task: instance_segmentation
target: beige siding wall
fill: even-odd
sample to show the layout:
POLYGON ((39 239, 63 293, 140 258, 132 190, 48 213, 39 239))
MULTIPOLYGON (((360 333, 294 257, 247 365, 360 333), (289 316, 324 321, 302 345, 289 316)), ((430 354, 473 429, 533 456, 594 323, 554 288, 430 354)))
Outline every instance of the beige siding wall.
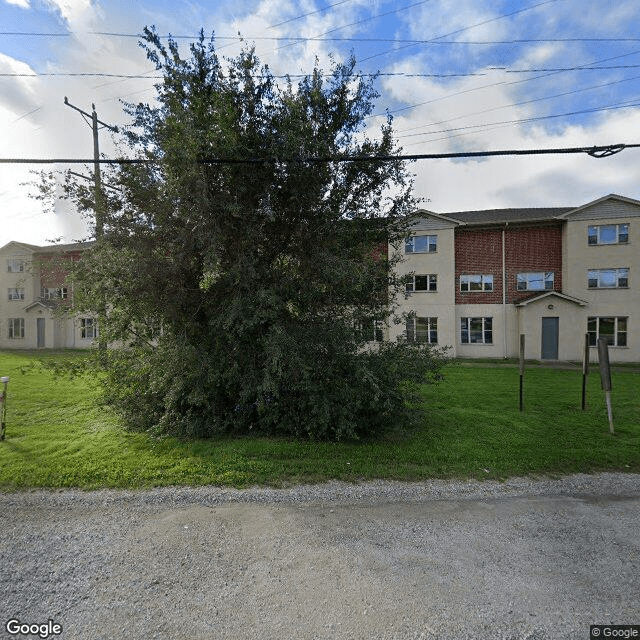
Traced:
MULTIPOLYGON (((628 347, 610 347, 609 353, 611 361, 640 361, 640 207, 624 202, 606 201, 568 216, 565 230, 564 273, 564 292, 586 301, 588 304, 576 319, 575 331, 582 335, 587 332, 587 317, 628 317, 627 336, 628 347), (629 241, 624 244, 588 245, 588 227, 608 224, 629 224, 629 241), (588 289, 588 271, 594 269, 612 269, 629 268, 628 288, 614 288, 588 289)), ((591 351, 592 360, 597 358, 597 351, 594 347, 591 351)))
MULTIPOLYGON (((414 311, 418 317, 437 318, 438 336, 438 346, 455 346, 455 269, 453 224, 435 219, 427 219, 415 228, 414 236, 426 235, 437 236, 437 251, 429 253, 405 253, 404 245, 389 248, 390 255, 400 254, 403 260, 395 270, 398 277, 411 273, 418 275, 437 275, 437 290, 416 292, 401 296, 396 302, 399 304, 398 313, 414 311)), ((405 324, 390 324, 389 337, 392 341, 405 332, 405 324)))

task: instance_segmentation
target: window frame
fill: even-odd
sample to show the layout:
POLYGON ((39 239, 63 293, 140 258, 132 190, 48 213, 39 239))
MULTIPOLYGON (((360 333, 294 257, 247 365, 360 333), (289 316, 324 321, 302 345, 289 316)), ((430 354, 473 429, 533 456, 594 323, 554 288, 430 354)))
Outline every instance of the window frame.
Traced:
POLYGON ((24 318, 8 318, 8 339, 24 339, 25 335, 25 327, 24 318), (15 335, 16 331, 16 323, 18 323, 18 333, 21 335, 15 335))
POLYGON ((437 252, 437 234, 433 235, 413 235, 405 239, 405 254, 414 253, 433 253, 437 252), (416 250, 416 238, 424 238, 428 249, 416 250))
POLYGON ((98 335, 97 320, 92 317, 82 317, 80 321, 81 339, 96 339, 98 335))
POLYGON ((475 293, 494 292, 494 274, 461 274, 459 284, 461 293, 475 293), (465 280, 472 278, 480 278, 480 289, 471 289, 472 280, 465 280), (467 288, 462 288, 465 283, 467 288), (490 288, 486 288, 488 284, 490 284, 490 288))
POLYGON ((414 316, 406 319, 405 330, 407 341, 412 342, 424 343, 432 345, 438 344, 438 317, 433 317, 414 316), (422 326, 421 330, 418 327, 419 321, 422 326))
POLYGON ((7 258, 7 273, 24 273, 26 269, 26 260, 19 258, 7 258), (19 264, 19 268, 15 269, 11 267, 19 264))
POLYGON ((516 274, 516 291, 531 291, 535 292, 542 291, 553 291, 555 284, 555 271, 537 271, 535 272, 521 272, 516 274), (532 281, 536 281, 539 280, 544 284, 541 288, 535 288, 530 286, 532 281), (533 279, 529 276, 543 276, 540 278, 533 279), (524 282, 525 286, 523 287, 519 286, 524 282), (526 279, 521 280, 524 276, 526 279), (547 277, 550 275, 550 279, 547 277))
POLYGON ((17 287, 8 287, 8 300, 10 301, 25 300, 25 289, 17 287))
POLYGON ((598 225, 589 225, 587 233, 588 241, 588 246, 603 246, 629 243, 629 223, 612 223, 614 224, 598 225), (615 241, 609 242, 602 241, 601 236, 601 229, 609 228, 611 227, 615 228, 615 241), (595 229, 595 233, 591 232, 595 229), (625 229, 622 232, 621 229, 625 229))
POLYGON ((587 333, 589 337, 589 347, 596 347, 600 337, 612 336, 612 340, 607 342, 608 346, 619 348, 628 348, 628 316, 591 316, 587 318, 587 333), (613 321, 613 332, 602 335, 601 326, 604 321, 613 321))
POLYGON ((43 287, 43 298, 48 300, 55 299, 60 299, 64 300, 68 298, 68 287, 43 287))
POLYGON ((437 292, 437 274, 416 274, 412 276, 411 281, 406 283, 406 293, 420 293, 425 292, 430 293, 437 292), (418 289, 416 283, 418 278, 428 278, 428 289, 418 289))
POLYGON ((599 268, 597 269, 588 269, 587 276, 587 289, 628 289, 629 268, 599 268), (600 277, 605 273, 615 273, 615 284, 610 286, 602 283, 600 277), (596 281, 596 285, 592 285, 592 281, 596 281), (624 271, 624 275, 620 273, 624 271), (624 282, 621 284, 621 280, 624 282))
POLYGON ((484 317, 460 317, 460 340, 461 344, 472 344, 493 345, 493 316, 486 316, 484 317), (482 336, 482 340, 472 340, 473 334, 477 335, 479 332, 482 336), (480 327, 478 330, 478 323, 480 323, 480 327))

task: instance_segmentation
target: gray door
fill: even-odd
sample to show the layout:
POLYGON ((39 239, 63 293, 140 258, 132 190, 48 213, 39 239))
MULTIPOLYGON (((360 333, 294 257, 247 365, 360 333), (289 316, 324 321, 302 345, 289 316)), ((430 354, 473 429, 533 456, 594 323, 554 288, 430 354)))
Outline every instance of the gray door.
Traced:
POLYGON ((541 359, 558 359, 559 327, 559 317, 542 317, 542 348, 541 359))
POLYGON ((45 347, 45 318, 37 318, 37 348, 45 347))

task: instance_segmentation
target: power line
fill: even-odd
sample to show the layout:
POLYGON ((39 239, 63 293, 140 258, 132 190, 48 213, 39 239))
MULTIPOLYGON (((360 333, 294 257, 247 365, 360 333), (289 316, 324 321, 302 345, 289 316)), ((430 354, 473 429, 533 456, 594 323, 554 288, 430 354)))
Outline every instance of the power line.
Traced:
MULTIPOLYGON (((122 74, 102 72, 39 72, 35 71, 31 73, 0 73, 0 77, 97 77, 127 79, 149 79, 153 80, 162 79, 163 75, 133 74, 122 74)), ((385 72, 378 72, 376 73, 359 73, 353 74, 354 78, 388 77, 427 78, 443 78, 488 76, 486 72, 433 73, 385 72)), ((516 74, 547 72, 567 72, 574 71, 626 69, 640 68, 640 64, 633 65, 618 65, 604 66, 545 68, 523 69, 509 69, 505 67, 487 67, 487 71, 501 71, 516 74)), ((297 78, 304 78, 311 74, 275 74, 268 76, 276 79, 297 78)), ((255 74, 253 78, 266 78, 265 74, 255 74)))
MULTIPOLYGON (((415 161, 419 160, 509 156, 539 155, 586 154, 596 158, 604 158, 619 153, 625 149, 640 148, 640 143, 635 144, 620 143, 615 144, 596 146, 562 148, 520 149, 447 153, 384 155, 373 156, 369 155, 356 156, 342 155, 274 158, 208 158, 197 161, 197 164, 209 165, 230 164, 236 165, 241 164, 300 163, 322 163, 371 162, 415 161)), ((95 159, 59 158, 0 158, 0 164, 82 164, 93 163, 95 159)), ((101 164, 119 165, 138 164, 160 164, 160 161, 138 158, 102 159, 97 160, 101 164)))
MULTIPOLYGON (((422 39, 351 37, 334 37, 274 36, 215 35, 214 40, 257 41, 286 41, 309 42, 352 42, 375 43, 393 43, 417 45, 422 44, 467 46, 487 46, 520 44, 571 43, 615 43, 640 42, 640 37, 584 37, 562 38, 531 38, 504 40, 467 40, 463 41, 438 39, 422 39)), ((82 35, 87 35, 128 38, 142 38, 144 34, 138 33, 106 32, 87 32, 71 31, 63 33, 47 32, 32 32, 0 31, 0 36, 33 37, 68 37, 82 35)), ((177 40, 181 39, 198 40, 199 35, 179 35, 168 34, 159 36, 162 39, 170 38, 177 40)), ((481 24, 465 27, 468 29, 481 24)))

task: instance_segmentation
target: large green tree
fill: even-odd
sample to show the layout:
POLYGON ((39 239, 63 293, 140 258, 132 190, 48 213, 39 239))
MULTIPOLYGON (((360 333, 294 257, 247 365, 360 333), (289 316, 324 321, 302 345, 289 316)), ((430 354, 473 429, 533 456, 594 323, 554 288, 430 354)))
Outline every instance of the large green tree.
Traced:
POLYGON ((388 283, 394 264, 387 259, 386 244, 403 239, 416 206, 412 194, 412 177, 402 161, 345 161, 345 157, 397 155, 390 118, 373 141, 363 131, 377 95, 371 84, 354 73, 355 60, 333 64, 326 75, 319 67, 297 84, 278 81, 249 48, 233 59, 222 60, 202 33, 185 57, 173 39, 164 44, 153 29, 145 29, 142 45, 162 76, 155 103, 125 106, 133 121, 125 133, 129 156, 145 162, 121 164, 106 178, 122 190, 110 198, 104 233, 78 271, 76 303, 87 308, 106 302, 109 313, 101 328, 102 338, 120 346, 110 350, 108 394, 134 427, 169 433, 205 436, 222 432, 257 432, 319 438, 360 437, 399 420, 406 398, 406 380, 418 382, 437 371, 441 361, 426 345, 399 342, 368 349, 375 321, 390 318, 388 283))

